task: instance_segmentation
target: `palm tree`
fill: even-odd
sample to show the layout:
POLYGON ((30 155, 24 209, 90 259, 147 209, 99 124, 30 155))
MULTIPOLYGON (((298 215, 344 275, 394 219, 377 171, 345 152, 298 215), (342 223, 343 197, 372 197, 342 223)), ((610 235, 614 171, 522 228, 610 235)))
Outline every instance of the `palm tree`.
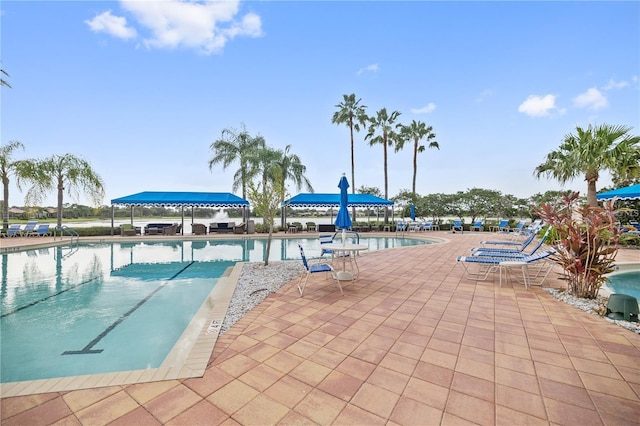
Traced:
MULTIPOLYGON (((369 139, 369 145, 372 146, 378 144, 383 144, 384 166, 384 195, 388 200, 388 186, 387 147, 396 145, 396 153, 398 150, 398 142, 400 139, 399 135, 394 131, 394 124, 401 113, 395 110, 389 115, 385 107, 377 112, 376 117, 369 117, 368 120, 370 124, 365 140, 369 139)), ((385 223, 388 223, 388 211, 385 207, 385 223)))
POLYGON ((0 146, 0 176, 3 186, 3 207, 2 212, 3 224, 3 228, 8 228, 9 192, 10 175, 14 175, 17 181, 24 178, 28 178, 31 170, 36 170, 32 160, 26 160, 12 161, 11 159, 13 152, 19 149, 24 149, 24 145, 18 141, 11 141, 7 144, 0 146))
POLYGON ((241 131, 229 128, 223 130, 220 138, 210 145, 210 149, 214 151, 214 155, 209 162, 209 168, 212 172, 214 165, 221 163, 224 170, 236 161, 239 161, 239 167, 233 177, 232 191, 236 191, 240 186, 242 189, 242 197, 246 199, 247 193, 247 183, 256 175, 256 171, 252 164, 251 159, 255 152, 265 148, 265 140, 262 136, 253 137, 249 134, 243 122, 241 131))
MULTIPOLYGON (((277 150, 278 156, 274 161, 276 166, 279 167, 281 176, 282 175, 280 192, 282 196, 280 202, 283 202, 286 194, 286 180, 289 179, 293 181, 298 191, 304 186, 308 191, 313 193, 314 190, 309 180, 304 174, 306 171, 306 166, 303 165, 299 157, 294 154, 289 154, 292 145, 287 145, 284 150, 277 150)), ((281 217, 281 226, 285 226, 284 219, 284 214, 281 217)))
POLYGON ((431 125, 427 127, 424 122, 412 120, 411 124, 407 126, 401 126, 401 138, 398 143, 399 147, 398 149, 402 149, 405 141, 411 140, 414 142, 413 157, 413 176, 412 183, 413 201, 415 204, 416 196, 417 161, 417 154, 425 151, 425 146, 419 144, 420 140, 424 138, 429 142, 427 148, 433 148, 440 149, 438 142, 433 140, 436 136, 431 125))
POLYGON ((80 189, 91 198, 94 205, 100 205, 104 196, 104 184, 101 177, 95 172, 87 161, 71 154, 55 155, 35 162, 36 169, 24 174, 29 177, 20 180, 33 182, 33 186, 28 191, 24 201, 28 205, 36 205, 41 203, 48 191, 57 189, 57 227, 62 227, 64 189, 71 197, 78 198, 80 189))
POLYGON ((576 134, 569 134, 565 136, 563 141, 558 149, 547 154, 546 161, 535 168, 534 175, 538 178, 544 174, 557 180, 563 184, 583 174, 587 183, 587 205, 594 207, 597 206, 596 192, 596 185, 601 171, 607 170, 622 177, 638 172, 640 153, 640 137, 628 135, 631 127, 605 124, 597 126, 589 125, 586 130, 578 126, 576 128, 576 134))
MULTIPOLYGON (((331 122, 338 125, 345 124, 349 127, 350 132, 351 150, 351 183, 352 193, 355 193, 355 168, 354 145, 354 137, 353 133, 354 129, 359 132, 360 130, 360 126, 365 127, 367 121, 367 117, 365 112, 366 106, 364 105, 360 105, 361 99, 356 99, 355 94, 343 95, 343 102, 342 102, 334 106, 340 109, 334 113, 331 122)), ((355 206, 353 209, 353 216, 355 219, 355 206)))
MULTIPOLYGON (((8 82, 1 78, 0 79, 0 86, 5 86, 11 88, 11 86, 8 82)), ((8 77, 9 75, 7 72, 2 69, 0 69, 0 74, 1 74, 8 77)))

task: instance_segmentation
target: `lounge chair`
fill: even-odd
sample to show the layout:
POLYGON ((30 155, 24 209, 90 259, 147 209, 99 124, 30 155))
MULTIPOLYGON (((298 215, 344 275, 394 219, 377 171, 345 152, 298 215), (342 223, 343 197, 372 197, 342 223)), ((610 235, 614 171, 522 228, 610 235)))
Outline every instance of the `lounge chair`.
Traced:
POLYGON ((507 233, 510 232, 509 221, 509 219, 502 219, 497 226, 498 233, 499 232, 507 233))
POLYGON ((470 231, 477 231, 482 232, 484 229, 483 222, 484 221, 480 220, 475 222, 470 226, 470 231))
POLYGON ((407 225, 406 223, 402 221, 398 221, 396 227, 396 232, 402 232, 407 231, 407 225))
POLYGON ((545 242, 550 232, 551 227, 548 227, 538 243, 531 252, 525 253, 524 250, 535 238, 536 234, 531 235, 520 248, 480 248, 472 249, 472 256, 493 257, 507 257, 512 259, 521 258, 535 254, 542 246, 545 242))
POLYGON ((461 221, 462 220, 454 220, 451 229, 454 234, 456 231, 460 231, 462 234, 464 231, 463 225, 461 221))
POLYGON ((542 285, 544 281, 553 267, 553 263, 548 261, 550 256, 557 252, 553 249, 548 249, 535 254, 516 259, 501 257, 459 256, 456 261, 464 267, 465 274, 465 278, 477 281, 484 281, 493 273, 498 271, 501 285, 503 271, 505 274, 512 268, 517 268, 521 269, 522 275, 522 282, 526 288, 533 284, 542 285))
POLYGON ((164 235, 171 236, 175 236, 177 232, 178 224, 176 223, 170 226, 166 227, 163 228, 162 233, 164 235))
POLYGON ((236 234, 244 234, 246 229, 246 225, 243 221, 242 223, 233 226, 233 233, 236 234))
POLYGON ((531 234, 523 242, 517 241, 486 240, 480 241, 481 247, 471 248, 472 252, 477 251, 498 250, 501 248, 495 246, 503 246, 504 249, 510 251, 522 251, 532 242, 536 235, 537 234, 531 234))
POLYGON ((50 228, 50 224, 46 223, 44 224, 39 224, 35 230, 28 234, 26 235, 29 236, 37 236, 41 237, 45 236, 49 236, 51 235, 50 228))
POLYGON ((297 285, 301 296, 302 297, 308 280, 310 275, 316 273, 321 273, 330 274, 335 281, 337 286, 340 290, 341 294, 344 294, 339 281, 333 274, 333 268, 329 264, 325 263, 312 263, 308 261, 305 255, 303 247, 299 244, 298 245, 305 270, 299 281, 297 285))
POLYGON ((20 235, 22 236, 26 236, 33 232, 37 226, 37 221, 28 221, 26 225, 25 224, 25 228, 20 231, 20 235))
POLYGON ((7 237, 16 237, 21 235, 21 225, 19 224, 9 224, 6 234, 7 237))

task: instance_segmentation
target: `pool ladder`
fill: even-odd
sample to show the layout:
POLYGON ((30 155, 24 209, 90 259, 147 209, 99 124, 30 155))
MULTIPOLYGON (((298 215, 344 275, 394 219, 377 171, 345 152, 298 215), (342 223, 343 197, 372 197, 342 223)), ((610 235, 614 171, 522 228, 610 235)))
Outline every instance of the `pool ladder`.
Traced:
POLYGON ((54 241, 59 235, 61 239, 65 236, 69 236, 71 244, 73 244, 75 237, 75 242, 78 243, 79 241, 79 233, 73 229, 65 225, 61 225, 63 226, 57 226, 54 230, 53 234, 54 236, 54 241))

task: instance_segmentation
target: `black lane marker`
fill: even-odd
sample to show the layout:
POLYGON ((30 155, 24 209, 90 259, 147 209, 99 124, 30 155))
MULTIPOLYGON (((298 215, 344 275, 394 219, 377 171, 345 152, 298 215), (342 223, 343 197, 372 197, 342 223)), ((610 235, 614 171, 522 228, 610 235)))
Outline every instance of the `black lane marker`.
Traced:
POLYGON ((104 350, 102 349, 95 350, 91 348, 98 343, 102 339, 118 325, 130 316, 135 311, 139 308, 148 300, 165 286, 166 286, 167 282, 174 279, 188 268, 194 263, 193 261, 187 265, 159 286, 139 302, 132 308, 101 333, 81 350, 72 350, 63 352, 62 355, 92 354, 100 353, 104 350))
POLYGON ((82 285, 89 283, 98 279, 100 277, 94 277, 63 290, 40 299, 32 302, 26 305, 22 306, 4 314, 0 315, 0 319, 1 318, 14 314, 22 310, 35 305, 41 302, 43 302, 51 298, 59 295, 70 290, 72 290, 82 285))

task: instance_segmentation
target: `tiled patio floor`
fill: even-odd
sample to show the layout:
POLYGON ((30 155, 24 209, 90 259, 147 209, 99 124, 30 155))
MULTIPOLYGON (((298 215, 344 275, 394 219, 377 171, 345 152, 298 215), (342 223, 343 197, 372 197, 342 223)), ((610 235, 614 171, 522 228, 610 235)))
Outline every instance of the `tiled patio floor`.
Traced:
MULTIPOLYGON (((360 258, 360 279, 344 286, 344 297, 320 274, 312 276, 302 299, 293 283, 286 284, 218 339, 204 377, 189 379, 8 398, 1 399, 2 425, 68 424, 99 425, 337 424, 356 425, 509 424, 640 425, 640 336, 554 299, 537 286, 526 291, 520 284, 468 281, 454 259, 493 234, 434 232, 427 234, 448 239, 447 243, 367 253, 360 258)), ((640 251, 622 249, 617 260, 640 262, 640 251)), ((562 286, 554 276, 545 285, 562 286)))

